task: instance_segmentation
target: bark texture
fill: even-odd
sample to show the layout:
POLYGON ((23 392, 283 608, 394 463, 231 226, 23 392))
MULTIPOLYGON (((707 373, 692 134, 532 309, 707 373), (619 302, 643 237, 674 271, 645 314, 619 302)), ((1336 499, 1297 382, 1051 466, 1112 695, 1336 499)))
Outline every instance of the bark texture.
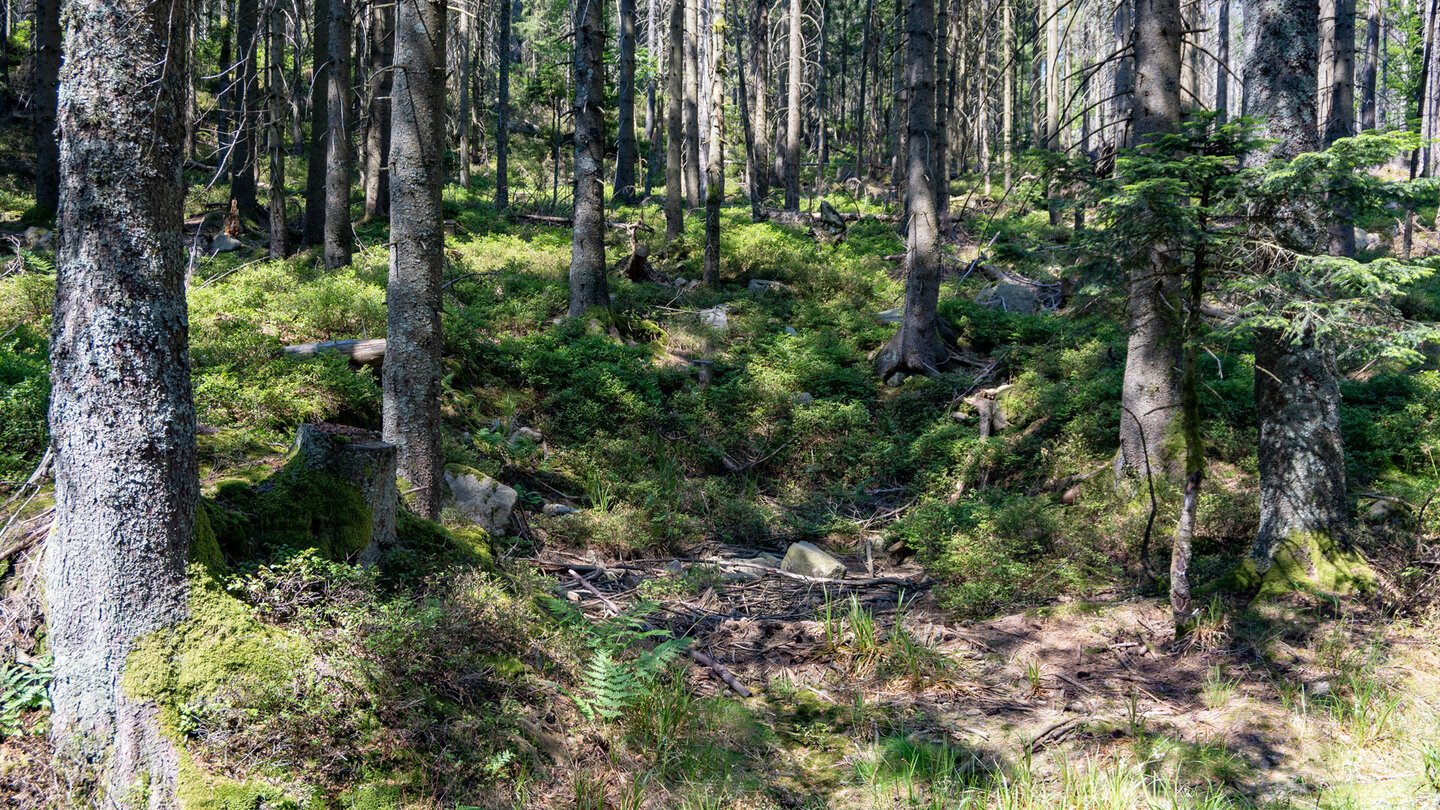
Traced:
MULTIPOLYGON (((1180 404, 1179 367, 1182 341, 1180 275, 1174 263, 1173 246, 1161 242, 1148 249, 1147 256, 1132 267, 1129 280, 1127 357, 1122 387, 1119 472, 1144 478, 1148 474, 1160 475, 1171 471, 1172 463, 1166 451, 1180 404)), ((1136 0, 1134 45, 1135 67, 1131 132, 1139 146, 1178 128, 1181 107, 1180 88, 1182 17, 1178 0, 1136 0)))
MULTIPOLYGON (((802 0, 790 0, 789 23, 789 55, 787 79, 787 110, 784 155, 784 211, 799 211, 800 183, 801 98, 802 74, 804 62, 802 0)), ((933 38, 931 42, 932 53, 930 67, 932 74, 930 78, 933 106, 933 38)), ((933 37, 933 0, 930 27, 933 37)), ((930 114, 933 126, 933 109, 930 114)))
POLYGON ((698 101, 699 89, 699 63, 697 39, 698 11, 698 0, 674 0, 684 4, 684 39, 683 46, 684 82, 684 142, 685 146, 684 167, 685 197, 687 208, 698 208, 700 204, 700 146, 698 101))
POLYGON ((285 19, 278 0, 270 0, 267 6, 268 37, 267 52, 267 136, 269 163, 269 192, 270 256, 275 259, 283 259, 289 253, 289 238, 286 214, 284 185, 285 179, 284 119, 286 103, 282 92, 283 88, 282 64, 284 51, 285 19))
POLYGON ((684 0, 672 0, 668 41, 667 104, 666 136, 667 140, 665 213, 667 242, 683 234, 684 200, 683 162, 684 158, 683 127, 684 63, 683 58, 684 0))
POLYGON ((1361 72, 1361 117, 1360 126, 1363 131, 1374 130, 1377 126, 1377 83, 1381 20, 1381 0, 1367 0, 1366 5, 1366 32, 1364 56, 1361 72))
POLYGON ((637 149, 634 120, 636 27, 636 15, 635 0, 619 0, 619 37, 620 53, 618 73, 617 96, 619 120, 617 142, 617 153, 614 184, 615 201, 631 204, 636 200, 636 171, 637 149))
POLYGON ((58 87, 61 65, 61 39, 60 0, 37 0, 34 9, 34 34, 36 49, 34 63, 33 127, 36 144, 36 212, 42 219, 54 215, 58 207, 60 188, 59 148, 56 128, 58 87))
POLYGON ((237 60, 232 73, 233 99, 236 105, 233 114, 234 135, 227 160, 229 165, 230 195, 243 219, 254 222, 263 220, 258 206, 256 172, 256 113, 260 96, 257 78, 258 25, 259 13, 257 0, 237 0, 236 34, 237 60))
POLYGON ((365 131, 366 142, 364 221, 382 219, 389 214, 389 155, 391 132, 391 99, 393 76, 390 66, 394 57, 394 7, 388 3, 371 0, 369 7, 371 38, 368 71, 365 131))
MULTIPOLYGON (((353 252, 353 235, 350 217, 350 193, 354 159, 350 136, 352 129, 349 104, 352 85, 352 29, 350 0, 328 0, 331 7, 328 43, 331 69, 328 84, 328 130, 325 184, 324 262, 327 270, 349 265, 353 252)), ((320 4, 327 0, 315 0, 320 4)))
POLYGON ((724 196, 724 80, 725 76, 724 57, 724 0, 712 0, 712 10, 716 23, 712 27, 711 41, 712 69, 709 145, 707 168, 705 217, 705 245, 702 272, 704 282, 713 287, 720 283, 720 210, 724 196))
POLYGON ((326 0, 313 0, 312 76, 309 108, 311 124, 307 173, 305 211, 302 232, 302 243, 308 245, 320 244, 325 240, 326 180, 330 137, 328 107, 330 69, 329 40, 330 3, 326 0))
POLYGON ((770 72, 769 37, 769 0, 752 0, 749 12, 749 24, 751 41, 750 68, 753 88, 750 101, 752 117, 751 129, 754 141, 754 193, 762 202, 769 196, 771 173, 773 164, 768 109, 767 89, 770 72))
POLYGON ((144 786, 151 809, 172 806, 178 754, 159 731, 157 709, 128 698, 122 685, 128 654, 138 637, 182 620, 187 613, 186 563, 194 525, 198 485, 184 281, 183 188, 181 178, 186 82, 183 72, 189 5, 183 0, 71 0, 66 5, 65 60, 59 95, 62 185, 58 222, 57 285, 51 346, 52 388, 50 415, 55 462, 56 519, 44 553, 49 645, 54 655, 51 737, 63 760, 95 764, 106 797, 134 796, 144 786))
POLYGON ((574 27, 576 38, 573 57, 575 95, 572 113, 574 122, 574 203, 572 257, 569 273, 569 314, 573 317, 583 316, 590 307, 609 307, 604 244, 605 218, 603 187, 604 131, 603 8, 599 0, 575 0, 574 27))
POLYGON ((387 304, 387 338, 383 377, 383 437, 397 448, 397 469, 415 491, 416 511, 426 518, 438 518, 443 482, 440 446, 440 410, 442 332, 440 318, 444 236, 442 207, 446 14, 445 0, 413 0, 396 6, 396 71, 392 109, 391 160, 391 246, 387 304))
MULTIPOLYGON (((909 220, 906 262, 907 272, 902 322, 898 332, 876 357, 877 371, 886 380, 898 373, 934 375, 947 355, 939 336, 936 311, 941 274, 941 258, 938 215, 930 175, 934 170, 929 149, 913 148, 907 152, 907 178, 909 220)), ((913 144, 927 143, 935 137, 935 0, 906 0, 906 74, 909 141, 913 144)))
POLYGON ((499 43, 497 47, 499 62, 498 94, 496 120, 496 182, 494 204, 497 211, 502 211, 509 206, 508 179, 508 147, 510 62, 512 6, 509 0, 500 0, 499 43))

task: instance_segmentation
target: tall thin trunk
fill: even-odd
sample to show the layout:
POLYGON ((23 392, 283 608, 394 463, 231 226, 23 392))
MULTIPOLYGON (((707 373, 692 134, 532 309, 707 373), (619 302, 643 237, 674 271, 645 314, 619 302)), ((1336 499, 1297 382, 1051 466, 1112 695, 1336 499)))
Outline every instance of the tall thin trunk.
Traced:
POLYGON ((99 796, 111 800, 144 794, 150 807, 175 807, 178 751, 162 728, 157 706, 125 687, 128 657, 139 637, 182 621, 188 613, 186 567, 197 509, 198 477, 184 282, 182 156, 186 65, 188 5, 184 0, 67 0, 59 113, 61 190, 59 202, 49 421, 55 460, 55 519, 44 550, 47 645, 53 656, 55 677, 50 686, 50 735, 59 763, 81 763, 96 770, 99 796))
POLYGON ((499 0, 500 10, 498 54, 499 63, 498 93, 496 119, 496 181, 494 206, 497 211, 504 211, 509 205, 508 180, 508 146, 509 108, 512 7, 512 0, 499 0))
POLYGON ((905 294, 902 323, 898 332, 876 357, 877 372, 890 383, 895 375, 908 373, 934 375, 947 355, 938 334, 936 310, 941 276, 941 255, 938 218, 932 184, 929 179, 934 171, 931 151, 918 146, 935 140, 935 0, 907 0, 905 26, 907 37, 905 72, 907 88, 909 142, 914 146, 907 151, 908 229, 905 294))
MULTIPOLYGON (((1186 300, 1185 333, 1180 386, 1181 392, 1181 409, 1180 420, 1185 452, 1185 480, 1183 502, 1172 549, 1170 572, 1170 596, 1174 629, 1177 640, 1188 629, 1194 614, 1188 575, 1198 511, 1198 500, 1206 466, 1198 403, 1198 368, 1200 347, 1200 330, 1208 259, 1206 243, 1200 240, 1197 244, 1189 271, 1186 300)), ((1198 225, 1202 234, 1208 227, 1202 213, 1198 225)), ((1201 199, 1200 206, 1202 211, 1209 206, 1209 199, 1201 199)))
POLYGON ((699 82, 698 37, 698 0, 681 0, 684 4, 684 141, 685 145, 684 166, 685 197, 687 208, 694 209, 700 206, 700 143, 698 109, 699 82))
POLYGON ((1230 0, 1218 0, 1216 61, 1215 76, 1216 85, 1215 108, 1219 122, 1223 124, 1228 120, 1230 68, 1229 52, 1230 48, 1230 0))
MULTIPOLYGON (((874 0, 865 0, 861 57, 859 69, 859 83, 858 96, 855 112, 855 172, 862 180, 868 178, 871 164, 869 157, 869 143, 866 137, 867 95, 869 72, 868 68, 875 48, 874 15, 874 0)), ((765 80, 757 77, 757 82, 765 80)), ((761 3, 765 0, 754 0, 761 3)))
POLYGON ((789 53, 787 83, 787 103, 786 138, 784 156, 784 210, 799 211, 800 188, 801 92, 804 60, 802 0, 790 0, 789 21, 789 53))
POLYGON ((738 25, 735 38, 737 74, 739 85, 738 98, 747 159, 747 168, 746 175, 747 187, 746 191, 750 201, 752 222, 761 222, 764 218, 763 201, 759 194, 760 177, 768 172, 768 168, 758 158, 755 146, 755 138, 749 110, 749 89, 747 85, 743 42, 745 33, 738 25))
POLYGON ((1381 0, 1368 0, 1364 59, 1361 72, 1361 130, 1366 131, 1377 129, 1377 69, 1380 48, 1381 0))
MULTIPOLYGON (((713 70, 710 103, 710 130, 707 172, 705 224, 705 245, 703 263, 703 281, 712 287, 718 286, 720 279, 720 210, 724 196, 724 74, 724 24, 711 27, 711 57, 713 70)), ((724 21, 724 0, 712 0, 712 12, 717 20, 724 21)))
POLYGON ((388 216, 389 204, 389 155, 391 132, 391 94, 394 74, 390 68, 394 52, 393 5, 381 0, 370 0, 369 7, 371 35, 370 57, 368 66, 365 135, 367 143, 366 153, 364 222, 388 216))
POLYGON ((632 204, 636 201, 636 168, 637 150, 634 120, 636 26, 635 0, 619 0, 619 35, 620 53, 617 90, 619 119, 617 143, 617 158, 614 182, 614 197, 617 202, 632 204))
POLYGON ((469 189, 471 184, 471 165, 473 154, 472 138, 473 128, 471 117, 473 74, 472 36, 473 26, 471 3, 467 0, 460 0, 458 19, 458 53, 460 64, 460 79, 458 89, 458 101, 457 122, 459 129, 459 182, 462 188, 469 189))
MULTIPOLYGON (((1338 140, 1352 135, 1354 128, 1354 78, 1355 0, 1323 0, 1331 13, 1331 20, 1324 28, 1330 35, 1329 47, 1324 49, 1330 60, 1330 69, 1326 72, 1330 79, 1330 85, 1324 98, 1327 104, 1324 120, 1323 144, 1328 148, 1338 140)), ((1355 253, 1353 216, 1349 206, 1338 200, 1331 205, 1332 222, 1329 228, 1329 252, 1334 256, 1353 257, 1355 253)))
POLYGON ((574 201, 572 253, 569 275, 569 314, 573 317, 583 316, 590 307, 609 307, 604 244, 605 219, 603 187, 604 131, 604 77, 603 60, 604 46, 603 5, 597 0, 576 0, 574 15, 575 44, 573 57, 574 71, 574 201))
POLYGON ((228 160, 231 198, 243 218, 252 221, 262 220, 257 197, 256 166, 256 114, 259 98, 257 77, 258 25, 258 0, 237 0, 236 62, 232 76, 236 102, 234 123, 235 135, 228 160))
POLYGON ((1001 0, 1002 8, 1002 52, 1005 58, 1002 68, 1003 75, 1001 140, 1003 153, 1003 163, 1005 187, 1008 191, 1013 185, 1013 138, 1015 126, 1014 115, 1016 83, 1017 57, 1013 33, 1013 0, 1001 0))
POLYGON ((36 145, 36 212, 40 218, 49 218, 56 213, 60 192, 59 147, 56 129, 58 90, 61 66, 61 39, 60 0, 36 0, 34 11, 35 38, 36 50, 34 64, 33 128, 36 145))
POLYGON ((684 231, 683 149, 684 60, 683 55, 685 0, 671 0, 671 8, 668 43, 667 106, 666 136, 667 140, 665 214, 667 242, 680 236, 684 231))
POLYGON ((752 0, 749 12, 749 25, 751 41, 751 65, 750 74, 753 79, 752 110, 753 118, 752 129, 754 140, 754 164, 757 175, 754 179, 754 193, 763 204, 769 195, 773 161, 772 157, 771 128, 768 116, 768 88, 770 72, 769 11, 769 0, 752 0))
POLYGON ((322 244, 325 237, 326 205, 326 185, 330 136, 329 127, 329 89, 331 73, 329 43, 331 8, 330 0, 312 0, 314 13, 312 43, 312 73, 310 103, 311 126, 302 243, 308 245, 322 244))
POLYGON ((444 235, 442 205, 447 25, 445 0, 409 0, 396 5, 395 56, 397 67, 392 108, 390 269, 387 290, 387 342, 383 376, 383 433, 385 440, 397 446, 397 469, 415 491, 416 511, 425 518, 438 519, 443 484, 440 413, 442 336, 441 311, 444 235))
POLYGON ((351 141, 350 101, 352 72, 350 0, 330 0, 331 10, 329 36, 330 63, 329 92, 327 97, 329 132, 325 184, 326 211, 324 233, 324 263, 327 270, 349 265, 353 252, 353 234, 350 216, 350 195, 353 170, 353 152, 351 141))
POLYGON ((1135 53, 1127 50, 1134 41, 1133 0, 1118 0, 1112 21, 1115 50, 1123 54, 1117 58, 1114 79, 1112 112, 1117 123, 1113 141, 1117 148, 1129 147, 1133 142, 1135 134, 1130 130, 1135 102, 1133 97, 1134 85, 1135 53))
MULTIPOLYGON (((1046 0, 1044 11, 1046 15, 1045 26, 1045 75, 1044 98, 1045 103, 1044 148, 1053 152, 1060 151, 1060 102, 1059 53, 1060 41, 1059 10, 1058 0, 1046 0)), ((1061 218, 1060 200, 1052 182, 1047 190, 1047 205, 1051 227, 1059 226, 1061 218)))
POLYGON ((950 190, 950 175, 949 108, 951 69, 949 54, 950 0, 936 0, 938 9, 936 30, 935 59, 936 91, 935 137, 933 148, 931 179, 937 213, 942 224, 949 220, 950 190))
MULTIPOLYGON (((1132 267, 1129 280, 1128 347, 1122 386, 1120 444, 1116 470, 1143 478, 1170 472, 1171 463, 1167 448, 1180 403, 1179 379, 1176 371, 1181 359, 1182 329, 1180 299, 1181 280, 1167 245, 1154 245, 1145 260, 1132 267)), ((1182 19, 1179 0, 1137 0, 1135 7, 1135 73, 1132 130, 1137 145, 1144 147, 1160 136, 1177 131, 1181 112, 1180 88, 1182 19)))
POLYGON ((647 43, 648 56, 653 66, 647 83, 646 94, 646 113, 644 129, 644 136, 648 144, 642 198, 650 198, 662 163, 662 153, 660 133, 661 128, 659 104, 660 34, 658 12, 661 0, 647 0, 647 43))
POLYGON ((285 106, 283 72, 285 17, 278 0, 270 0, 266 13, 268 22, 267 67, 268 118, 267 139, 269 154, 269 191, 270 257, 281 260, 288 254, 289 248, 285 200, 285 106))
POLYGON ((817 50, 816 91, 815 111, 816 115, 816 142, 817 164, 815 194, 825 194, 826 183, 825 176, 829 161, 829 143, 828 139, 827 106, 828 101, 826 80, 827 68, 827 38, 830 16, 830 0, 821 0, 819 37, 817 50))

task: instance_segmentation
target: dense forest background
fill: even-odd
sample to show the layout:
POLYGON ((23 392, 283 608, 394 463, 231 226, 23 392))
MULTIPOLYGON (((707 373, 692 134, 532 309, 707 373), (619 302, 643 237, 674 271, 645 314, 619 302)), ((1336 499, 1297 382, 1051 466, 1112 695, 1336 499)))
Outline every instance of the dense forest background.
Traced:
POLYGON ((1392 0, 785 0, 570 0, 0 0, 0 805, 20 807, 275 808, 1375 808, 1432 806, 1440 795, 1440 660, 1434 644, 1440 479, 1440 284, 1438 7, 1392 0))

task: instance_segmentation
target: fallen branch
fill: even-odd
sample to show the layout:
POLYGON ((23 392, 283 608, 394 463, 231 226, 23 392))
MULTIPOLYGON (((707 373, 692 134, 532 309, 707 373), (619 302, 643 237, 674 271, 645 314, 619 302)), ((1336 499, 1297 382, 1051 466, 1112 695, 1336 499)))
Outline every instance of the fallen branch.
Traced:
POLYGON ((348 357, 351 364, 358 366, 371 366, 378 365, 383 361, 386 350, 386 338, 362 340, 340 340, 290 345, 283 347, 284 353, 291 356, 306 358, 314 357, 323 354, 339 354, 348 357))

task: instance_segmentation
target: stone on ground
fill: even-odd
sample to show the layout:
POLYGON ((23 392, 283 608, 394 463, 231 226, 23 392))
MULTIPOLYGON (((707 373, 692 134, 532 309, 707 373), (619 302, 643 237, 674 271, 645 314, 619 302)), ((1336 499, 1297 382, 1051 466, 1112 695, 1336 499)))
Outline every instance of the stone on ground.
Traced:
POLYGON ((503 535, 518 497, 517 491, 496 481, 488 476, 483 476, 473 471, 446 470, 445 481, 449 496, 448 505, 454 508, 459 518, 479 526, 492 535, 498 536, 503 535))
POLYGON ((1022 314, 1030 314, 1039 310, 1039 299, 1035 292, 1024 285, 1003 282, 985 287, 976 297, 975 302, 989 309, 1022 314))
POLYGON ((784 571, 805 576, 821 578, 844 578, 847 569, 838 559, 811 543, 804 541, 800 541, 790 545, 780 567, 784 571))

